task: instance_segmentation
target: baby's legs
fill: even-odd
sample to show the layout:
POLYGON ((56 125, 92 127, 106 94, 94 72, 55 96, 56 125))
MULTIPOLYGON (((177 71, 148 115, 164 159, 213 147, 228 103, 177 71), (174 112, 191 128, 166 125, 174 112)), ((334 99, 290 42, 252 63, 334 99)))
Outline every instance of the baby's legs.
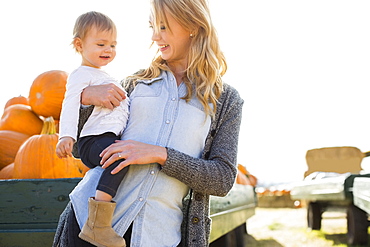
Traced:
MULTIPOLYGON (((102 151, 107 147, 115 142, 115 140, 121 139, 113 133, 109 132, 101 135, 83 137, 79 139, 78 144, 79 152, 83 163, 90 168, 93 168, 100 165, 101 157, 99 156, 102 151)), ((126 167, 116 174, 111 174, 111 171, 121 163, 123 159, 116 161, 104 170, 99 181, 95 197, 95 200, 100 201, 108 201, 110 202, 115 195, 119 186, 121 182, 128 170, 128 167, 126 167)))
MULTIPOLYGON (((122 247, 126 246, 124 239, 116 233, 112 227, 112 219, 116 204, 112 199, 115 195, 119 186, 129 167, 122 169, 119 173, 112 175, 111 172, 122 160, 118 160, 104 170, 100 178, 95 196, 95 198, 89 198, 88 207, 88 217, 86 222, 80 232, 79 237, 84 240, 96 246, 107 246, 122 247)), ((115 142, 115 140, 119 140, 119 137, 112 133, 103 133, 105 134, 94 136, 81 137, 78 142, 78 147, 82 162, 90 168, 93 168, 100 165, 101 158, 99 155, 104 149, 115 142)))
POLYGON ((128 167, 123 168, 122 170, 115 174, 111 174, 111 171, 116 167, 122 162, 122 158, 121 160, 116 161, 108 167, 104 169, 104 170, 100 178, 97 188, 96 196, 96 200, 109 201, 115 196, 118 188, 121 182, 126 174, 128 170, 128 167))

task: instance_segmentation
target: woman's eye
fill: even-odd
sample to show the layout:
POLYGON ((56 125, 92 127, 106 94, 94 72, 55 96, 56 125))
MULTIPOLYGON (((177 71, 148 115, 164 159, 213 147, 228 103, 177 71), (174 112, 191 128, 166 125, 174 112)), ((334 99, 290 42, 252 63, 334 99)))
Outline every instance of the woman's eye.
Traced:
POLYGON ((164 26, 160 26, 161 31, 162 30, 165 30, 167 28, 164 26))

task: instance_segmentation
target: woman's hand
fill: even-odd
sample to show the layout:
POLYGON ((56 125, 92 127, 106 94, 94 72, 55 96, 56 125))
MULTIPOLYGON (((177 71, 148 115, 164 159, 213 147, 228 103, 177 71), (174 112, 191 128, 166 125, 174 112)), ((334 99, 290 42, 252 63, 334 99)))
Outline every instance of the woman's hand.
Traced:
POLYGON ((115 174, 125 167, 131 164, 139 164, 158 163, 163 166, 167 158, 167 152, 166 148, 159 146, 144 143, 136 141, 130 140, 121 141, 119 140, 112 144, 104 150, 100 155, 102 158, 101 162, 102 168, 106 168, 114 162, 121 159, 125 159, 113 170, 112 169, 112 174, 115 174))
POLYGON ((84 89, 81 95, 81 103, 84 105, 89 105, 102 106, 112 110, 115 107, 120 105, 120 102, 126 98, 126 95, 124 91, 119 87, 113 83, 108 83, 110 84, 97 85, 93 86, 89 86, 84 89))

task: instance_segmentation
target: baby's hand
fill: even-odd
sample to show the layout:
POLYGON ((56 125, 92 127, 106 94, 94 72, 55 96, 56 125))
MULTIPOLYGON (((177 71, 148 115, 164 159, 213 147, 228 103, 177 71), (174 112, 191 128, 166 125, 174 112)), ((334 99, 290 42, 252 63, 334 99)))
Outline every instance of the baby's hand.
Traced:
POLYGON ((74 139, 71 137, 62 137, 58 142, 56 148, 56 153, 59 158, 63 158, 72 157, 72 150, 74 142, 74 139))

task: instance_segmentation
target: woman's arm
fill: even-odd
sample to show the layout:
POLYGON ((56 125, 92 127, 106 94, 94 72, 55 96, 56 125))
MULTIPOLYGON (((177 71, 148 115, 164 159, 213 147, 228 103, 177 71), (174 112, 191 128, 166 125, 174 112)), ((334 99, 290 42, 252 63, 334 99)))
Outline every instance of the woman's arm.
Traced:
POLYGON ((103 106, 112 110, 114 107, 119 106, 120 102, 126 98, 126 95, 124 91, 119 87, 113 83, 108 83, 110 84, 99 85, 86 87, 83 91, 81 95, 81 103, 84 105, 90 105, 103 106))
POLYGON ((114 162, 120 159, 125 159, 116 168, 112 170, 112 175, 118 172, 125 167, 131 164, 142 164, 157 163, 163 165, 167 158, 167 149, 163 147, 155 145, 143 143, 138 141, 130 140, 119 140, 107 147, 100 155, 102 158, 101 162, 102 168, 106 168, 114 162))

